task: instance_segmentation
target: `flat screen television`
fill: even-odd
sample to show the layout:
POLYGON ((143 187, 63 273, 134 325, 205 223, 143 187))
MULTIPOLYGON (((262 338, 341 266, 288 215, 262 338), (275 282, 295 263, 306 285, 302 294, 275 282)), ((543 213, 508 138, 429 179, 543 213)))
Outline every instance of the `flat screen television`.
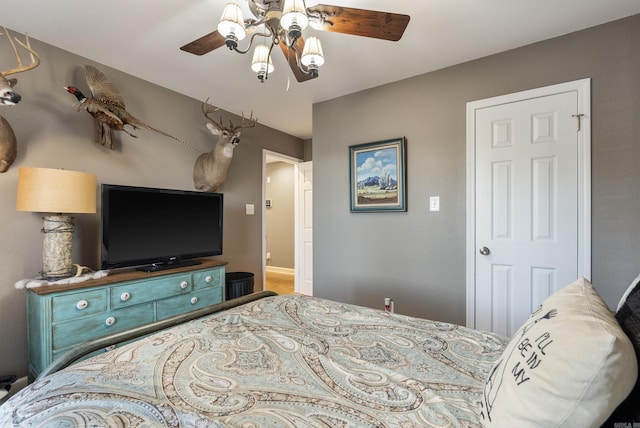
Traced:
POLYGON ((133 267, 146 271, 153 271, 200 263, 193 259, 203 257, 221 255, 223 250, 223 194, 108 184, 101 184, 101 212, 102 234, 101 261, 102 269, 133 267))

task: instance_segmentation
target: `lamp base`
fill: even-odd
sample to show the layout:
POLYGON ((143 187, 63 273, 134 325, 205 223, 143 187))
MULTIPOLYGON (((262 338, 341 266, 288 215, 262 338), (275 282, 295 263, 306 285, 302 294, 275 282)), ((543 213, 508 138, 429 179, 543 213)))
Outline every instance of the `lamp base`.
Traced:
POLYGON ((58 214, 54 215, 43 216, 44 224, 42 231, 44 235, 43 254, 43 269, 41 273, 41 278, 49 280, 54 280, 61 279, 73 276, 72 253, 73 234, 74 228, 72 216, 67 215, 58 214))

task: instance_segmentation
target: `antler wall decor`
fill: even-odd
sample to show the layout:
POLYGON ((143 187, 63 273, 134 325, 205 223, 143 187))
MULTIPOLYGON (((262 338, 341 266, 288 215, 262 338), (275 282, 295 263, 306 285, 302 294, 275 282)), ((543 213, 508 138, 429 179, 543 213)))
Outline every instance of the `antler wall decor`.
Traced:
MULTIPOLYGON (((17 67, 2 71, 0 71, 0 105, 13 106, 19 103, 21 99, 20 95, 12 90, 17 83, 17 79, 13 78, 9 79, 6 76, 34 69, 40 64, 40 59, 30 46, 28 35, 25 34, 25 44, 16 38, 14 38, 17 43, 29 52, 32 62, 28 65, 24 65, 16 46, 8 30, 4 26, 2 28, 11 45, 17 61, 17 67)), ((16 159, 17 153, 17 142, 15 134, 9 123, 4 117, 0 116, 0 173, 6 172, 16 159)))
POLYGON ((219 108, 209 104, 207 99, 202 106, 202 111, 207 120, 206 125, 213 135, 218 135, 218 140, 211 152, 201 154, 196 160, 194 166, 193 175, 194 185, 196 189, 207 192, 214 192, 219 189, 225 180, 234 153, 234 149, 240 142, 241 129, 253 127, 257 124, 257 118, 253 119, 253 113, 248 120, 242 114, 242 123, 236 126, 229 120, 229 127, 224 127, 221 116, 219 122, 209 115, 219 110, 219 108))

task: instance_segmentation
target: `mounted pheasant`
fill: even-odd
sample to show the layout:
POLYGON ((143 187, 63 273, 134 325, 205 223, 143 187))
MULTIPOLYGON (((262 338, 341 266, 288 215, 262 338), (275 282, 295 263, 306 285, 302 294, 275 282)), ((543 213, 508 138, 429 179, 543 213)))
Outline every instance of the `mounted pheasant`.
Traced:
POLYGON ((222 125, 222 116, 218 122, 209 115, 220 109, 209 104, 207 99, 202 106, 203 115, 208 119, 206 125, 212 134, 218 135, 218 141, 211 152, 201 154, 197 159, 194 165, 193 175, 194 185, 196 189, 207 192, 214 192, 219 189, 225 180, 233 155, 234 149, 240 142, 241 129, 253 127, 257 124, 257 117, 255 120, 252 114, 248 121, 243 115, 241 124, 235 127, 231 121, 229 121, 229 128, 222 125))
POLYGON ((135 138, 138 137, 125 129, 125 125, 129 125, 134 129, 145 128, 180 142, 186 145, 192 147, 182 140, 150 125, 135 117, 126 110, 124 99, 120 92, 106 77, 101 71, 90 65, 85 65, 85 72, 87 84, 92 94, 91 99, 84 95, 78 88, 71 86, 63 87, 70 93, 75 96, 78 101, 77 111, 86 111, 94 118, 96 142, 112 150, 114 149, 113 135, 114 131, 122 131, 135 138))
MULTIPOLYGON (((7 76, 18 73, 34 69, 40 64, 40 59, 30 46, 28 35, 25 35, 25 44, 16 38, 14 38, 17 43, 29 52, 31 59, 31 64, 27 65, 23 65, 21 57, 7 29, 3 27, 4 33, 7 37, 16 57, 17 67, 8 70, 0 71, 0 105, 13 106, 20 102, 21 96, 12 90, 18 80, 14 78, 8 80, 7 76)), ((17 141, 13 130, 6 119, 0 116, 0 173, 6 172, 16 159, 17 153, 17 141)))

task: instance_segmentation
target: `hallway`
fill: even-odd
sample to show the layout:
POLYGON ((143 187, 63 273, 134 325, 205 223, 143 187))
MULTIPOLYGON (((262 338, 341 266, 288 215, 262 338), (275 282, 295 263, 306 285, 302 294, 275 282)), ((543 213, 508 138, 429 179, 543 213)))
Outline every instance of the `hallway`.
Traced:
POLYGON ((266 289, 273 291, 279 294, 294 294, 294 275, 288 273, 272 272, 266 271, 266 289))

